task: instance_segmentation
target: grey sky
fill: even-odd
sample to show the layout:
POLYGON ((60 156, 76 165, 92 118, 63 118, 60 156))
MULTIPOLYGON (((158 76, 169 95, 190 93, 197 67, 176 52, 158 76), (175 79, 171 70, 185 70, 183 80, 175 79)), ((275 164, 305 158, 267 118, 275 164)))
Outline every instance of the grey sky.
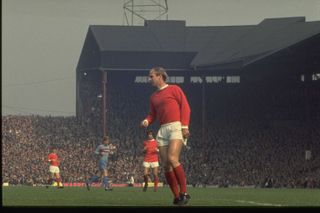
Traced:
MULTIPOLYGON (((2 115, 13 114, 65 115, 75 115, 75 71, 89 25, 124 25, 123 10, 123 0, 2 0, 2 115)), ((320 0, 196 0, 168 0, 169 12, 169 19, 176 20, 186 20, 187 26, 206 26, 259 24, 265 18, 305 16, 307 21, 320 21, 320 0)))

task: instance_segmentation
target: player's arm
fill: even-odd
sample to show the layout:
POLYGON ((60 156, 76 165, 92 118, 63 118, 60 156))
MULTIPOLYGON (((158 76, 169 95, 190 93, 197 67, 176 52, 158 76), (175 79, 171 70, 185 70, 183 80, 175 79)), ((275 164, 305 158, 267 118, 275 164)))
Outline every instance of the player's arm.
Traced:
POLYGON ((187 128, 182 128, 182 132, 183 138, 187 139, 188 137, 189 139, 190 133, 188 128, 187 128))
POLYGON ((142 153, 145 154, 147 153, 147 143, 145 140, 143 143, 143 148, 142 153))
POLYGON ((100 155, 100 145, 95 149, 94 154, 96 155, 100 155))
POLYGON ((117 150, 117 146, 113 144, 112 145, 112 150, 115 150, 113 151, 117 150))
POLYGON ((49 164, 50 166, 51 160, 49 157, 45 162, 49 164))
POLYGON ((145 154, 147 151, 147 147, 145 145, 142 152, 145 154))
POLYGON ((175 95, 177 99, 179 104, 180 104, 181 118, 180 117, 182 128, 182 133, 184 138, 188 138, 190 135, 189 128, 188 128, 190 120, 190 116, 191 110, 188 102, 186 97, 184 93, 179 86, 178 88, 177 86, 177 90, 175 91, 175 95))
POLYGON ((110 143, 108 146, 109 150, 109 154, 114 154, 115 150, 116 152, 117 147, 114 145, 110 143))
POLYGON ((49 155, 48 157, 48 161, 49 163, 54 162, 57 160, 52 156, 49 155))
POLYGON ((189 104, 185 95, 182 90, 178 87, 177 86, 176 95, 176 96, 180 105, 181 116, 180 120, 181 120, 182 129, 188 129, 188 127, 190 120, 190 116, 191 110, 189 104))
POLYGON ((51 162, 55 162, 59 164, 61 162, 57 159, 53 158, 49 161, 51 162))
POLYGON ((153 150, 154 155, 155 154, 159 153, 159 151, 158 147, 155 147, 153 150))
POLYGON ((141 127, 145 127, 145 128, 149 126, 156 118, 156 111, 154 105, 153 106, 152 102, 150 98, 150 110, 148 116, 142 121, 140 125, 141 127))

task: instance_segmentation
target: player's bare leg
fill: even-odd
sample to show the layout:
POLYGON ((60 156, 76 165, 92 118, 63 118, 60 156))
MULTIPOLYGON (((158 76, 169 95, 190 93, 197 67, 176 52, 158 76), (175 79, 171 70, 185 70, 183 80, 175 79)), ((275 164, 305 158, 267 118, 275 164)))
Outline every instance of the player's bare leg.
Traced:
POLYGON ((55 175, 58 189, 59 188, 63 188, 63 186, 60 175, 59 173, 55 173, 55 175))
POLYGON ((54 174, 53 173, 49 173, 51 174, 49 175, 47 183, 46 188, 49 188, 49 185, 50 187, 53 183, 54 178, 54 174))
POLYGON ((143 191, 146 192, 148 187, 149 175, 149 168, 148 167, 144 167, 144 174, 143 179, 144 177, 144 182, 145 184, 144 183, 143 191))
POLYGON ((89 192, 92 183, 95 182, 97 182, 102 178, 98 176, 100 172, 100 176, 102 176, 101 172, 99 171, 100 170, 96 171, 94 175, 88 179, 86 181, 86 187, 89 192))
POLYGON ((103 180, 102 178, 105 189, 105 191, 110 191, 113 189, 111 188, 110 187, 109 182, 108 173, 107 169, 104 169, 102 172, 103 176, 103 180))
POLYGON ((154 167, 153 169, 154 183, 154 192, 157 192, 158 188, 158 181, 159 183, 158 174, 158 167, 154 167))

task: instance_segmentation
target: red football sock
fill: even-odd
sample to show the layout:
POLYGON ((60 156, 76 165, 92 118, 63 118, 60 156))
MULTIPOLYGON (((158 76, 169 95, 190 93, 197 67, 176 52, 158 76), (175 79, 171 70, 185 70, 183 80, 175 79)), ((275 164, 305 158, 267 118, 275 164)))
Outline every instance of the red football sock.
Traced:
POLYGON ((62 186, 61 179, 62 178, 56 178, 57 183, 58 187, 62 186))
POLYGON ((158 187, 158 180, 159 182, 158 177, 154 177, 154 188, 157 189, 158 187))
POLYGON ((168 183, 172 192, 173 193, 175 198, 179 197, 179 193, 178 184, 177 180, 173 171, 167 171, 169 172, 165 172, 165 176, 168 183))
POLYGON ((144 179, 145 185, 148 185, 148 175, 144 175, 144 179))
POLYGON ((186 180, 185 173, 181 164, 180 165, 174 168, 173 169, 174 172, 177 180, 180 186, 180 192, 182 193, 186 193, 186 180))

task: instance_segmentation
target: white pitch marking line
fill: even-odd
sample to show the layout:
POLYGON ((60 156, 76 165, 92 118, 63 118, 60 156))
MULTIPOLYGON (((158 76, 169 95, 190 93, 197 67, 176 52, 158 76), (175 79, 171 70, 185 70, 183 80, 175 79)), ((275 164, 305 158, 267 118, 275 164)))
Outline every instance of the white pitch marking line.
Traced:
POLYGON ((281 204, 277 204, 267 203, 263 203, 251 201, 241 200, 234 200, 237 202, 242 203, 246 203, 258 205, 269 206, 283 206, 281 204))

